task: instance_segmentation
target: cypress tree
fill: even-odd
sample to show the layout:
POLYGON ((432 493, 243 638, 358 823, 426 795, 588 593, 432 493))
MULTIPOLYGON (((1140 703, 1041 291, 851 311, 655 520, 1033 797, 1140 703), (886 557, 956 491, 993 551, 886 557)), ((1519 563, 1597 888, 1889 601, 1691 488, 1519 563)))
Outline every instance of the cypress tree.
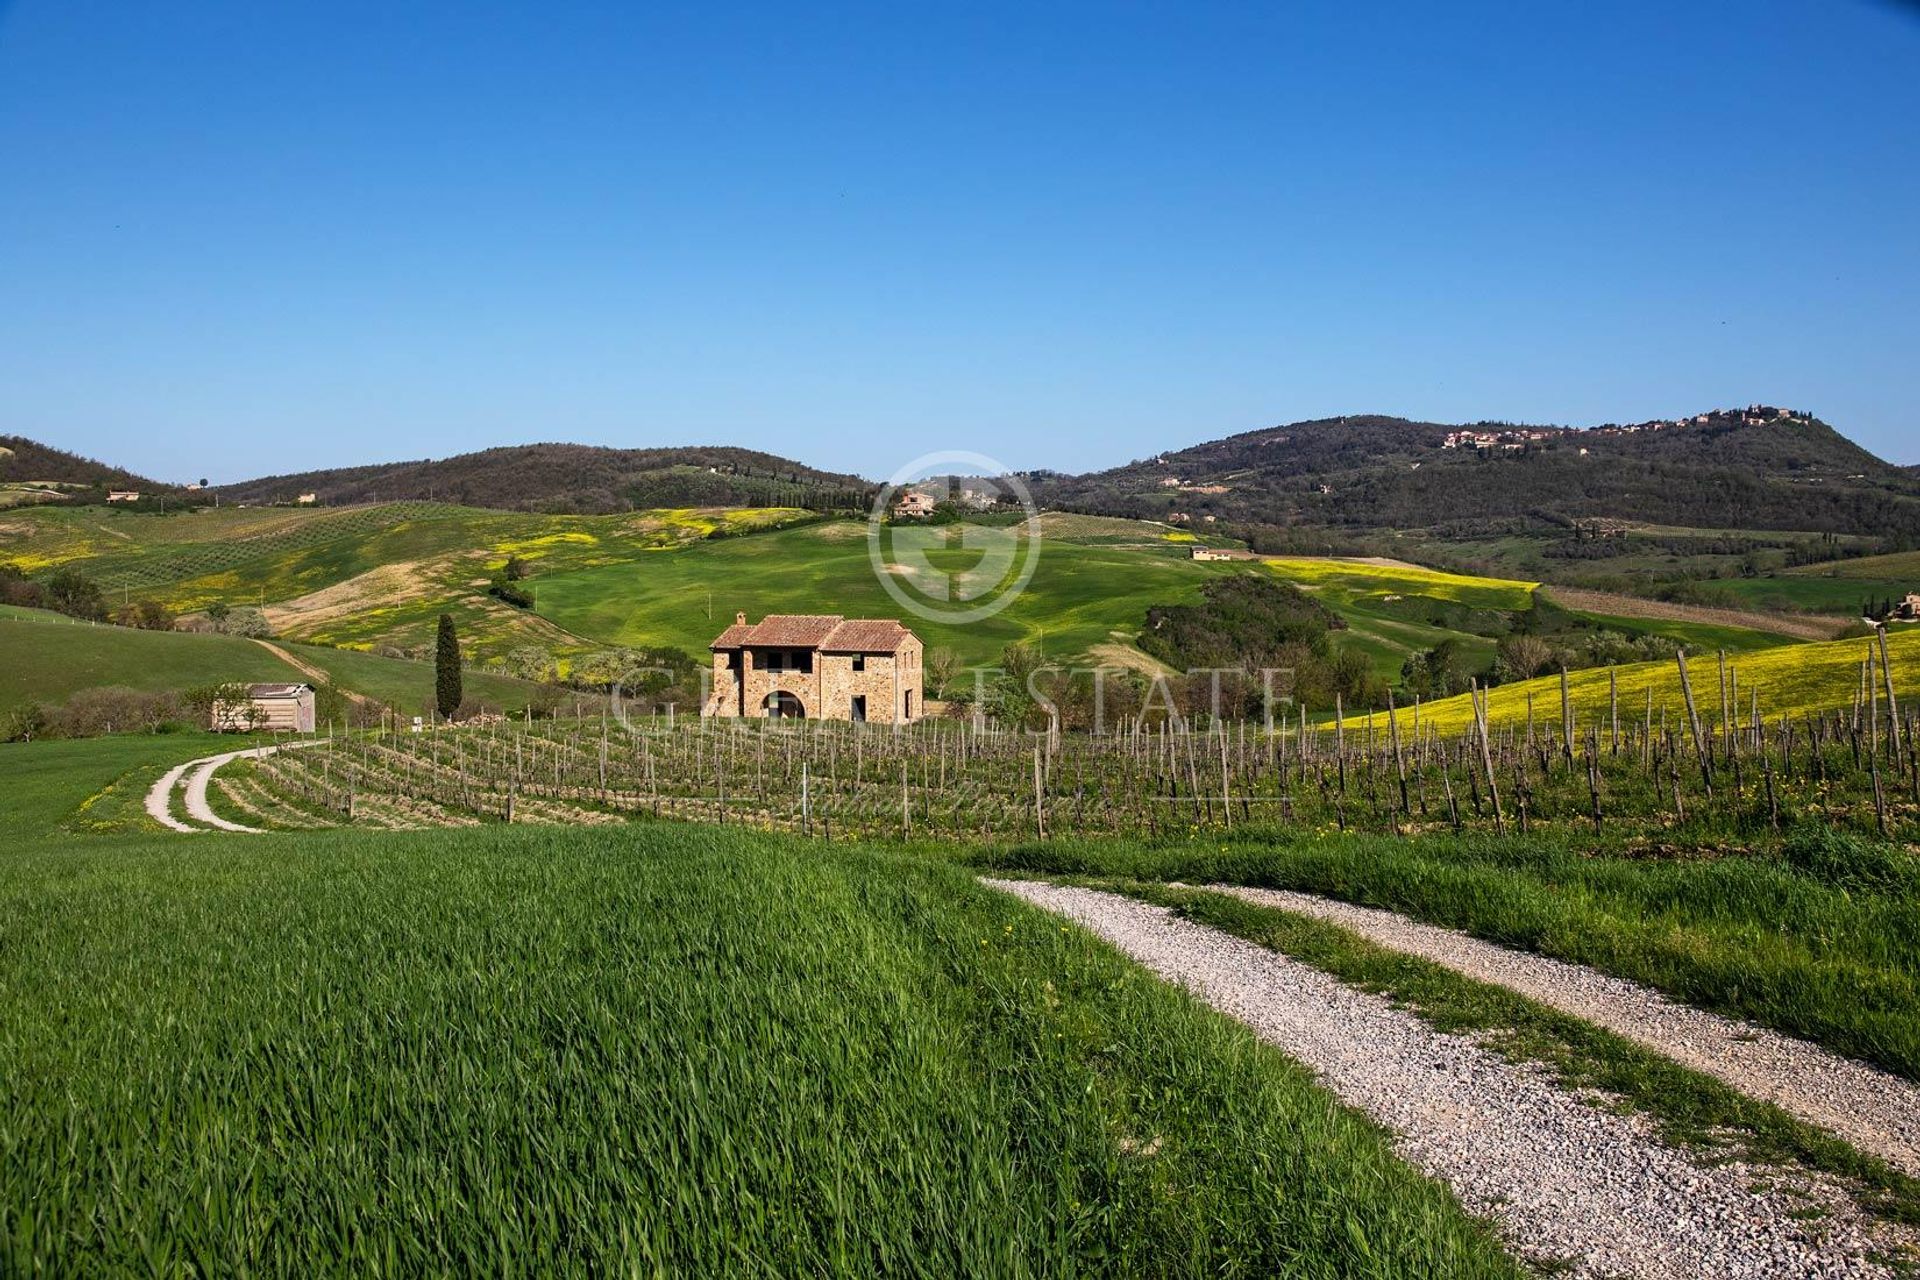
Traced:
POLYGON ((450 615, 444 613, 439 617, 435 659, 436 693, 436 706, 441 718, 451 718, 457 711, 463 700, 461 659, 459 644, 453 620, 450 615))

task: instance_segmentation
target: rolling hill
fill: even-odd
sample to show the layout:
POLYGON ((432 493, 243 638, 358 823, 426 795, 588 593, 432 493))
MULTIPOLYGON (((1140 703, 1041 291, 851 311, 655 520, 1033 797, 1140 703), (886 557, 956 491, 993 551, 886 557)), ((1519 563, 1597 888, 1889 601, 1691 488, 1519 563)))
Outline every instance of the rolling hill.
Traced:
POLYGON ((1484 424, 1458 426, 1368 415, 1303 422, 1239 434, 1086 475, 1037 474, 1030 480, 1042 504, 1144 518, 1215 518, 1230 522, 1363 529, 1407 529, 1522 521, 1552 527, 1595 518, 1682 526, 1868 534, 1920 534, 1920 487, 1909 470, 1886 463, 1816 419, 1718 411, 1706 419, 1580 429, 1484 424))
POLYGON ((0 509, 42 502, 76 500, 102 501, 109 490, 172 491, 170 487, 122 469, 19 436, 0 435, 0 509))
POLYGON ((555 442, 491 449, 438 460, 407 461, 265 477, 220 487, 223 501, 239 503, 289 503, 310 492, 321 505, 406 501, 440 501, 469 506, 554 513, 604 514, 651 508, 707 506, 792 506, 819 509, 861 509, 869 499, 874 486, 859 477, 822 471, 766 452, 727 447, 617 449, 555 442))

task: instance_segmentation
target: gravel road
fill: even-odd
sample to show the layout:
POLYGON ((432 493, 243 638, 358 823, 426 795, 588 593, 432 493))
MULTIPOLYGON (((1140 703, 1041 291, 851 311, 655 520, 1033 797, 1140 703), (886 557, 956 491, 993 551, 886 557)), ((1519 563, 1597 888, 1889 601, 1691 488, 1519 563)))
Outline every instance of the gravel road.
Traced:
POLYGON ((1678 1003, 1653 990, 1586 967, 1512 949, 1388 912, 1292 892, 1215 884, 1212 889, 1260 905, 1312 916, 1344 927, 1384 947, 1423 958, 1467 976, 1503 987, 1602 1027, 1836 1135, 1911 1175, 1920 1176, 1920 1086, 1813 1044, 1678 1003))
POLYGON ((201 829, 176 819, 170 811, 170 799, 173 791, 186 771, 198 762, 190 762, 172 767, 158 779, 145 798, 145 808, 148 815, 161 825, 176 831, 192 833, 201 829))
POLYGON ((989 884, 1079 923, 1165 979, 1178 983, 1314 1071, 1331 1091, 1393 1132, 1399 1155, 1449 1185, 1466 1208, 1495 1222, 1514 1253, 1541 1263, 1566 1259, 1572 1276, 1671 1280, 1891 1276, 1877 1257, 1887 1242, 1843 1195, 1802 1174, 1798 1194, 1772 1188, 1788 1175, 1735 1163, 1710 1167, 1660 1141, 1644 1118, 1596 1108, 1558 1087, 1538 1065, 1511 1062, 1463 1037, 1439 1034, 1416 1016, 1280 954, 1175 916, 1168 910, 1111 893, 1041 883, 988 880, 989 884))

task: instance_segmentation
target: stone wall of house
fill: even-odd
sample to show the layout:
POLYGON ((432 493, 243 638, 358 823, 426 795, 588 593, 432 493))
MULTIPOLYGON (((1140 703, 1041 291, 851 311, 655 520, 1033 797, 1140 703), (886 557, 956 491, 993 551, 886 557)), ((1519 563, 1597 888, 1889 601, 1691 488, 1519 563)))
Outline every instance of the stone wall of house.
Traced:
POLYGON ((815 654, 812 672, 785 670, 769 670, 753 660, 758 656, 750 649, 745 656, 749 664, 745 674, 744 689, 745 716, 756 718, 764 717, 766 699, 775 692, 788 692, 799 698, 808 719, 821 715, 820 656, 815 654))
POLYGON ((867 721, 877 723, 897 723, 915 721, 924 715, 922 652, 918 640, 910 640, 895 654, 865 654, 864 670, 854 671, 854 654, 824 654, 820 658, 823 706, 818 712, 809 707, 809 714, 834 719, 850 719, 853 696, 867 697, 867 721))
POLYGON ((864 670, 854 671, 855 654, 814 652, 811 672, 767 669, 747 650, 740 697, 734 697, 734 676, 727 651, 713 653, 713 693, 707 715, 762 718, 767 697, 782 690, 798 697, 808 718, 849 719, 854 696, 866 696, 868 722, 897 723, 921 719, 926 714, 923 689, 922 647, 917 639, 908 641, 897 654, 864 654, 864 670))

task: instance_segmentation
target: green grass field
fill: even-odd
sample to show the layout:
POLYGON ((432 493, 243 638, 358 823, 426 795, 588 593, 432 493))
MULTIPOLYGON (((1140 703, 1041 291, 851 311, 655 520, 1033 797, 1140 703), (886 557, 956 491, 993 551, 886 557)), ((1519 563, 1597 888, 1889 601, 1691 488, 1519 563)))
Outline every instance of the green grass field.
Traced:
POLYGON ((1720 597, 1737 607, 1768 609, 1858 617, 1866 600, 1891 596, 1896 601, 1915 586, 1915 579, 1833 577, 1824 572, 1816 574, 1781 574, 1773 577, 1731 578, 1699 584, 1701 590, 1720 597))
POLYGON ((1444 1191, 1395 1160, 1378 1130, 1343 1111, 1300 1068, 1088 937, 937 862, 693 827, 642 825, 591 834, 526 828, 399 834, 64 840, 9 849, 0 873, 0 1271, 328 1274, 544 1273, 1516 1277, 1522 1273, 1444 1191))
POLYGON ((101 686, 121 686, 148 691, 177 690, 229 681, 278 681, 303 679, 297 671, 249 640, 226 636, 140 631, 109 626, 68 625, 34 620, 0 619, 0 711, 29 702, 58 702, 83 689, 101 686))
MULTIPOLYGON (((250 639, 210 634, 146 631, 102 625, 78 624, 57 615, 22 609, 17 616, 0 616, 0 713, 31 702, 59 703, 82 689, 115 685, 150 692, 175 691, 221 683, 308 680, 307 676, 250 639)), ((433 668, 429 663, 307 645, 282 644, 291 653, 326 672, 332 685, 373 698, 405 714, 416 714, 433 700, 433 668)), ((468 695, 507 709, 524 705, 536 690, 529 682, 471 669, 463 675, 468 695)))
POLYGON ((144 815, 144 793, 168 767, 203 756, 253 745, 257 740, 246 735, 186 732, 162 735, 119 735, 79 740, 0 743, 0 801, 4 801, 6 832, 14 849, 45 840, 104 833, 154 833, 162 829, 144 815))
POLYGON ((1710 653, 1722 649, 1732 652, 1747 652, 1773 648, 1793 643, 1791 637, 1740 627, 1670 619, 1654 619, 1623 617, 1587 610, 1570 610, 1578 617, 1596 626, 1628 634, 1653 633, 1672 639, 1690 652, 1710 653))
MULTIPOLYGON (((739 610, 756 619, 767 613, 829 612, 852 617, 894 617, 903 612, 875 575, 869 559, 865 523, 842 521, 730 540, 695 544, 676 553, 539 579, 539 612, 572 633, 620 645, 667 645, 699 654, 739 610)), ((1009 642, 1028 642, 1059 661, 1084 658, 1117 641, 1131 646, 1151 605, 1194 600, 1202 584, 1221 574, 1250 571, 1246 564, 1193 561, 1174 543, 1151 549, 1100 542, 1091 544, 1045 537, 1032 580, 1012 605, 990 619, 959 627, 908 618, 929 648, 949 647, 967 663, 993 663, 1009 642)))

